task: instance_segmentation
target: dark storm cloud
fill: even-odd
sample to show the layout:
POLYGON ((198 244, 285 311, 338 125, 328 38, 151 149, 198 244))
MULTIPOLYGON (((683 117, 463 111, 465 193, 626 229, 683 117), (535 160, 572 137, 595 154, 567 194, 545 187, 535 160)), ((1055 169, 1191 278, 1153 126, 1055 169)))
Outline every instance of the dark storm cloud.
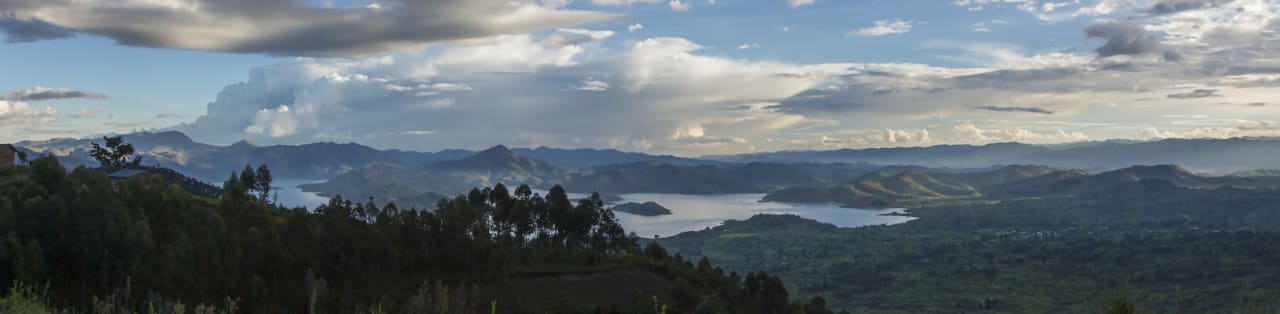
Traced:
POLYGON ((71 3, 55 0, 43 2, 18 0, 13 3, 0 4, 0 13, 8 14, 9 20, 35 21, 9 27, 17 30, 6 30, 12 41, 30 41, 68 35, 72 31, 94 34, 111 38, 123 45, 295 56, 346 57, 400 51, 417 47, 427 43, 474 39, 504 34, 521 33, 545 28, 621 19, 621 14, 564 9, 532 2, 513 2, 502 0, 379 1, 375 4, 363 7, 333 8, 311 6, 300 1, 284 0, 192 0, 180 7, 131 3, 123 4, 108 0, 94 0, 71 3))
POLYGON ((24 20, 16 18, 13 14, 4 14, 0 13, 0 32, 6 35, 5 43, 20 43, 75 37, 75 33, 71 30, 63 28, 38 20, 24 20))
POLYGON ((1051 115, 1057 112, 1041 108, 1029 107, 1005 106, 979 106, 974 108, 976 109, 989 111, 1002 112, 1014 112, 1031 113, 1051 115))
POLYGON ((1084 31, 1087 37, 1105 39, 1105 43, 1095 50, 1100 58, 1118 55, 1136 55, 1162 52, 1162 45, 1159 35, 1148 31, 1138 24, 1123 22, 1104 22, 1088 26, 1084 31))

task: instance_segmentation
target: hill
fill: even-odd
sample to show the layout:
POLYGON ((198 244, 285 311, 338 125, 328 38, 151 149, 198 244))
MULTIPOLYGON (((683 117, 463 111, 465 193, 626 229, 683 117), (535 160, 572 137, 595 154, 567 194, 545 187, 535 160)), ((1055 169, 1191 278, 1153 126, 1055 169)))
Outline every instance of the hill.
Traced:
POLYGON ((876 207, 888 206, 906 200, 977 197, 984 195, 983 191, 989 188, 1045 175, 1050 173, 1054 170, 1048 167, 1014 165, 993 170, 965 173, 929 172, 903 172, 895 174, 879 171, 868 173, 832 187, 799 187, 780 190, 766 195, 763 201, 803 203, 838 203, 851 206, 876 207))
POLYGON ((881 165, 916 165, 934 167, 974 168, 1005 164, 1033 164, 1061 168, 1114 170, 1135 165, 1176 164, 1197 171, 1222 173, 1255 169, 1269 169, 1280 168, 1280 160, 1271 156, 1280 156, 1280 138, 1261 137, 1256 138, 1204 139, 1168 139, 1153 141, 1106 141, 1048 145, 1037 145, 1017 143, 999 143, 984 145, 944 145, 925 147, 850 149, 819 151, 787 151, 733 155, 714 155, 701 158, 727 162, 772 162, 795 163, 807 162, 830 163, 869 163, 881 165))
POLYGON ((132 313, 140 309, 161 313, 201 312, 256 313, 296 312, 327 313, 480 313, 495 308, 500 312, 541 313, 657 312, 774 313, 802 306, 790 298, 780 279, 765 272, 725 273, 705 259, 696 262, 670 255, 656 243, 645 244, 625 230, 600 202, 571 203, 562 189, 555 188, 544 198, 497 188, 441 201, 433 212, 372 206, 337 198, 313 210, 273 207, 248 194, 247 183, 229 179, 218 199, 200 198, 150 177, 137 176, 110 183, 102 173, 81 168, 69 173, 52 157, 33 159, 31 166, 4 170, 6 174, 23 179, 0 180, 0 212, 10 219, 0 219, 0 252, 5 252, 0 279, 13 285, 0 299, 0 308, 23 312, 69 312, 92 308, 95 312, 132 313))

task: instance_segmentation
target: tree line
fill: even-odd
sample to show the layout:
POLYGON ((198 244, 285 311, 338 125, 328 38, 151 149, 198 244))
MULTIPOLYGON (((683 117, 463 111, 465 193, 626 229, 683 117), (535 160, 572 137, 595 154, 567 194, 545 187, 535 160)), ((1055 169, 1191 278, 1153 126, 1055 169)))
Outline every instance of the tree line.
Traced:
MULTIPOLYGON (((650 243, 642 249, 640 238, 625 231, 597 195, 574 202, 561 187, 553 187, 544 197, 524 185, 512 189, 500 184, 441 201, 433 210, 401 209, 392 204, 378 207, 372 199, 362 203, 337 196, 318 208, 283 208, 266 201, 271 179, 266 165, 234 173, 223 185, 218 198, 198 197, 151 174, 112 183, 100 170, 80 167, 67 172, 54 157, 35 158, 12 179, 0 185, 0 282, 19 282, 43 292, 49 307, 101 313, 169 312, 210 304, 229 312, 310 313, 385 312, 396 313, 473 313, 486 310, 516 273, 573 267, 586 269, 639 268, 661 274, 671 283, 667 299, 593 308, 603 312, 652 312, 667 305, 675 312, 741 313, 801 313, 812 307, 789 301, 779 278, 763 273, 727 274, 704 259, 695 264, 650 243)), ((0 294, 14 297, 19 288, 0 294)))

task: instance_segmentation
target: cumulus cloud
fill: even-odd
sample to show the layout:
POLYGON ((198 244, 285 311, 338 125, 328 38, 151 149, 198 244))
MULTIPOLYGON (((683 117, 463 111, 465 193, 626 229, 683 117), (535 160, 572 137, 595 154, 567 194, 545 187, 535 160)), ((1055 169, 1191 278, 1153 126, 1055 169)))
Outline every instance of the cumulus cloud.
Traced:
POLYGON ((79 91, 63 88, 51 88, 38 86, 33 88, 9 92, 0 97, 0 99, 15 101, 38 101, 77 98, 94 98, 98 99, 107 98, 103 94, 79 91))
POLYGON ((52 108, 38 109, 20 101, 0 100, 0 126, 25 125, 35 125, 47 123, 56 119, 57 115, 57 111, 52 108))
POLYGON ((1062 142, 1087 140, 1088 136, 1081 132, 1071 132, 1062 130, 1042 131, 1037 131, 1025 129, 996 129, 982 128, 972 123, 957 123, 952 126, 952 130, 957 138, 961 142, 981 143, 998 142, 1062 142))
POLYGON ((850 32, 849 35, 866 37, 871 36, 880 36, 892 34, 905 33, 910 32, 913 26, 911 22, 896 19, 892 20, 883 20, 873 21, 874 25, 870 27, 858 29, 850 32))
POLYGON ((621 51, 612 52, 583 45, 546 45, 549 36, 510 35, 483 45, 455 47, 419 54, 349 60, 305 59, 254 69, 246 82, 226 87, 196 122, 178 127, 197 139, 225 143, 248 137, 259 143, 292 143, 322 140, 347 141, 429 150, 501 143, 520 146, 611 147, 634 149, 661 149, 730 147, 756 136, 793 125, 802 118, 756 105, 784 98, 819 84, 826 68, 728 59, 697 54, 702 47, 683 38, 654 38, 638 41, 621 51), (403 136, 422 135, 407 132, 433 129, 431 143, 410 141, 403 136), (728 112, 722 109, 746 104, 750 108, 728 112), (477 127, 475 120, 504 128, 477 127))
POLYGON ((108 37, 123 45, 297 56, 356 56, 408 50, 430 43, 465 40, 623 18, 621 14, 565 9, 562 2, 487 0, 461 0, 427 1, 396 0, 380 1, 375 5, 351 7, 319 7, 296 1, 243 1, 193 0, 178 2, 139 0, 97 0, 75 1, 16 0, 0 5, 0 29, 9 34, 9 41, 25 41, 65 37, 72 31, 108 37))
POLYGON ((680 0, 671 0, 668 2, 668 6, 672 11, 679 12, 685 12, 689 10, 690 6, 686 3, 685 3, 680 0))
POLYGON ((1031 113, 1051 115, 1056 113, 1054 111, 1041 108, 1028 107, 1008 106, 979 106, 974 109, 998 112, 1012 112, 1031 113))
POLYGON ((1104 39, 1105 43, 1095 50, 1100 57, 1107 57, 1119 55, 1133 55, 1157 53, 1162 50, 1161 40, 1158 34, 1151 33, 1138 24, 1126 22, 1103 22, 1088 26, 1084 31, 1087 37, 1104 39))
POLYGON ((644 27, 643 25, 639 23, 635 23, 628 26, 627 28, 629 32, 635 32, 635 31, 643 29, 644 27))

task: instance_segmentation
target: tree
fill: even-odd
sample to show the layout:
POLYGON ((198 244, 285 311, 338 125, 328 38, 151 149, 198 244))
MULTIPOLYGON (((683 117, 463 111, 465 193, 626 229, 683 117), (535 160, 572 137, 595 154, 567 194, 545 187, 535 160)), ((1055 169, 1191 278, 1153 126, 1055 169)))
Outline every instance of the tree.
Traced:
POLYGON ((268 197, 271 190, 272 176, 268 168, 264 163, 257 168, 255 175, 256 186, 260 199, 264 202, 268 202, 268 197))
POLYGON ((102 168, 108 171, 140 166, 142 156, 134 156, 135 152, 133 145, 129 143, 125 143, 122 136, 108 137, 104 135, 105 147, 101 146, 96 142, 91 143, 92 145, 91 156, 100 163, 102 168))
POLYGON ((252 193, 258 190, 257 176, 255 175, 255 171, 250 165, 246 164, 244 168, 239 175, 239 185, 244 192, 251 197, 256 193, 252 193))

